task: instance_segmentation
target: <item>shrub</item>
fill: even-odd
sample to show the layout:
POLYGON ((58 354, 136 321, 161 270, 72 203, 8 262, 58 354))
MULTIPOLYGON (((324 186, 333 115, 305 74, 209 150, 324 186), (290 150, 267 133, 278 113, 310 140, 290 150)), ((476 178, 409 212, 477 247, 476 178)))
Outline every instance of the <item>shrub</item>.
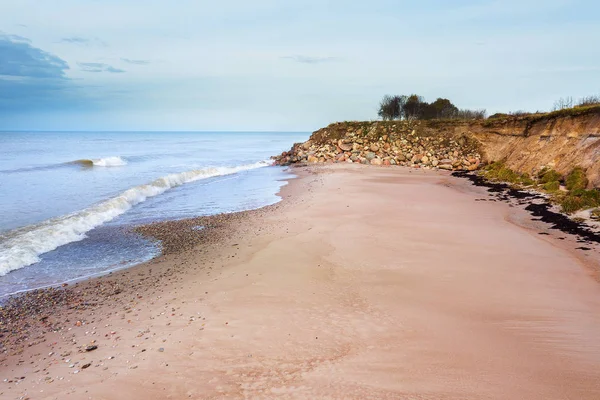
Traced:
POLYGON ((528 174, 524 173, 523 173, 520 178, 521 182, 523 185, 530 186, 535 184, 535 182, 528 174))
POLYGON ((576 167, 567 176, 565 180, 565 184, 567 189, 571 191, 572 190, 585 189, 588 184, 588 180, 585 171, 580 167, 576 167))
POLYGON ((563 212, 568 213, 572 213, 579 210, 584 209, 599 207, 600 205, 600 191, 595 189, 590 190, 580 189, 576 189, 571 192, 560 201, 561 206, 563 212))
POLYGON ((535 182, 527 173, 520 174, 505 166, 503 162, 494 162, 485 167, 484 176, 488 179, 517 184, 528 186, 536 184, 535 182))
POLYGON ((589 106, 596 105, 600 104, 600 96, 596 96, 594 95, 592 96, 587 96, 580 99, 576 105, 576 107, 584 107, 589 106))
POLYGON ((485 119, 487 112, 485 109, 474 110, 466 109, 461 109, 456 112, 456 118, 461 119, 476 120, 480 120, 485 119))
POLYGON ((545 190, 549 192, 555 192, 559 190, 560 188, 560 182, 558 181, 553 181, 545 183, 542 187, 545 190))
POLYGON ((555 181, 560 181, 562 177, 559 173, 552 169, 543 168, 538 175, 541 184, 542 183, 543 184, 555 181))
POLYGON ((519 110, 511 112, 510 111, 509 115, 516 116, 524 116, 531 115, 531 113, 523 110, 519 110))
POLYGON ((556 111, 564 109, 572 108, 573 106, 573 98, 571 97, 567 97, 565 98, 561 98, 556 101, 555 100, 553 111, 556 111))
POLYGON ((566 195, 563 199, 562 199, 560 203, 562 211, 568 214, 570 214, 583 208, 583 202, 581 198, 577 196, 566 195))

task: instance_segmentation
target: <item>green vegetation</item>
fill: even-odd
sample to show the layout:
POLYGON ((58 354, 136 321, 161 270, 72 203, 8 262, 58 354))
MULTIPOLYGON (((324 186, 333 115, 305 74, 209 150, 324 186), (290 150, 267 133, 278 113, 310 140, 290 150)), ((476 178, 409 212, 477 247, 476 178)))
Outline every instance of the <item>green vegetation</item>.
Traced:
POLYGON ((550 169, 543 169, 539 175, 540 181, 542 183, 547 183, 556 181, 560 181, 562 177, 559 173, 554 170, 550 169))
POLYGON ((485 167, 483 174, 487 179, 494 181, 498 181, 510 183, 519 185, 524 186, 531 186, 535 184, 535 181, 527 174, 519 174, 506 166, 503 162, 494 162, 485 167))
POLYGON ((539 172, 538 176, 539 182, 542 186, 542 189, 546 191, 552 193, 560 191, 560 181, 562 177, 559 173, 552 169, 544 168, 539 172))
MULTIPOLYGON (((596 189, 586 190, 588 182, 584 169, 580 167, 575 167, 564 179, 567 191, 561 191, 561 182, 563 178, 557 171, 547 168, 543 169, 533 178, 526 174, 520 174, 509 168, 502 162, 494 162, 485 167, 481 173, 488 179, 492 181, 498 181, 510 183, 518 187, 533 187, 551 194, 551 201, 561 206, 561 211, 570 214, 580 210, 585 209, 600 207, 600 190, 596 189)), ((600 220, 600 209, 596 208, 593 212, 600 220)))
POLYGON ((588 190, 581 189, 570 192, 559 198, 558 202, 561 206, 562 211, 568 214, 584 209, 600 207, 600 191, 596 189, 588 190))
POLYGON ((586 189, 589 182, 587 178, 584 170, 580 167, 575 167, 572 172, 568 174, 565 180, 566 189, 572 191, 575 190, 586 189))
POLYGON ((551 181, 542 185, 542 187, 545 191, 550 192, 556 192, 560 190, 560 182, 558 181, 551 181))
POLYGON ((515 115, 500 113, 494 114, 481 123, 483 127, 492 127, 502 125, 516 121, 532 125, 538 122, 553 120, 555 119, 569 117, 576 117, 591 114, 600 114, 600 104, 593 104, 589 105, 583 105, 570 108, 560 109, 550 112, 538 112, 522 115, 515 115))

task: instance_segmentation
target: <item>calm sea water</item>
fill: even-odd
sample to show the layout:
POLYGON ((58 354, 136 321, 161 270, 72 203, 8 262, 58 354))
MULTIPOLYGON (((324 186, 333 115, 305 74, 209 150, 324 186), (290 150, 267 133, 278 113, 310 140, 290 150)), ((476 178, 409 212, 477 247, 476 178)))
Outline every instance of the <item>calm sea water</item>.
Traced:
POLYGON ((251 209, 278 202, 276 193, 289 175, 281 168, 269 166, 268 158, 287 149, 295 142, 306 140, 308 133, 270 133, 148 132, 22 133, 0 132, 0 296, 24 290, 50 285, 97 274, 143 262, 159 254, 156 245, 130 232, 131 226, 158 220, 174 219, 251 209))

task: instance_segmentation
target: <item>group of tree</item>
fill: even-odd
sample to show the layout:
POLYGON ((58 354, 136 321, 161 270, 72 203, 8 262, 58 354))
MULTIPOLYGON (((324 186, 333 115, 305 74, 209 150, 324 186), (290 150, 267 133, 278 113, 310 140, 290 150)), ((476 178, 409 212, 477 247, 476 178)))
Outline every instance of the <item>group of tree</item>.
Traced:
POLYGON ((412 120, 451 119, 455 118, 460 119, 484 119, 486 115, 486 110, 474 110, 460 109, 453 104, 450 100, 443 98, 439 98, 431 103, 426 102, 422 96, 414 94, 408 96, 402 95, 393 96, 389 95, 384 96, 380 103, 378 114, 383 120, 412 120))

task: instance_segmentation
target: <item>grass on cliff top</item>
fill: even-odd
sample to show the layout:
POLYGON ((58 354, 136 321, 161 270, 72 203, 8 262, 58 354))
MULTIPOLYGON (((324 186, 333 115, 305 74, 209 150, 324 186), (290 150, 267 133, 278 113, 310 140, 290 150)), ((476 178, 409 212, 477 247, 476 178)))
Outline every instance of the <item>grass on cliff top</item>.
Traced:
POLYGON ((531 124, 541 121, 559 118, 580 116, 590 114, 600 114, 600 104, 593 104, 589 105, 582 105, 545 113, 526 113, 517 115, 501 114, 497 114, 489 118, 482 123, 483 126, 493 126, 498 124, 502 124, 510 122, 525 122, 531 124))

